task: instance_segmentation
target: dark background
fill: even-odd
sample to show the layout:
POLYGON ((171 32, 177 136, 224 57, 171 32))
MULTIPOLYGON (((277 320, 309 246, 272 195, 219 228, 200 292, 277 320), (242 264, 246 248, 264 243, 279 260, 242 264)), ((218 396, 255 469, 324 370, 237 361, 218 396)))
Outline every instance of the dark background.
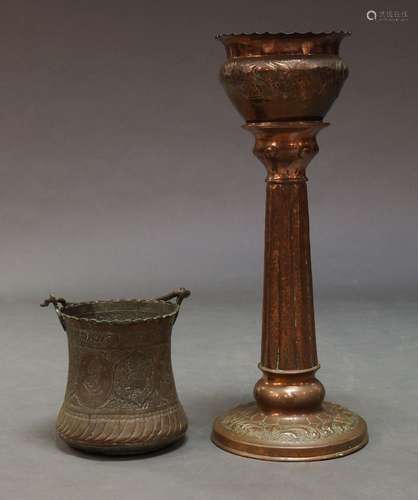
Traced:
POLYGON ((264 210, 264 167, 252 156, 253 136, 240 129, 242 119, 229 103, 216 77, 225 57, 222 45, 213 38, 217 32, 262 31, 320 31, 348 29, 354 34, 342 43, 341 54, 350 69, 350 77, 326 119, 332 125, 319 135, 320 153, 308 168, 314 281, 319 290, 350 286, 355 290, 416 287, 418 239, 416 216, 418 211, 416 153, 417 68, 416 59, 418 37, 414 2, 386 3, 282 1, 139 2, 119 1, 13 1, 1 2, 0 15, 1 174, 1 298, 40 298, 51 290, 71 298, 149 295, 183 284, 198 293, 247 291, 258 296, 261 288, 264 210), (370 22, 365 19, 367 9, 408 11, 408 22, 370 22))
POLYGON ((402 0, 348 2, 326 1, 215 1, 3 0, 0 4, 0 236, 0 496, 12 500, 168 500, 282 500, 413 500, 417 491, 418 450, 417 418, 418 301, 417 90, 418 15, 415 2, 402 0), (326 119, 332 124, 319 135, 320 151, 308 169, 317 336, 321 369, 318 376, 327 389, 327 398, 356 410, 368 423, 371 441, 362 451, 341 459, 316 463, 278 464, 240 458, 217 449, 209 440, 213 418, 235 405, 250 401, 259 370, 265 176, 264 167, 252 156, 253 140, 222 90, 216 75, 225 58, 223 46, 213 38, 216 33, 250 31, 325 31, 342 29, 354 33, 342 43, 341 54, 350 69, 350 77, 326 119), (172 357, 177 388, 190 422, 186 444, 166 454, 129 460, 102 459, 77 453, 55 438, 54 421, 64 395, 67 366, 66 340, 53 311, 38 308, 51 290, 70 300, 106 297, 153 297, 179 286, 191 288, 193 297, 185 301, 174 330, 172 357), (408 12, 408 22, 366 21, 366 10, 408 12))

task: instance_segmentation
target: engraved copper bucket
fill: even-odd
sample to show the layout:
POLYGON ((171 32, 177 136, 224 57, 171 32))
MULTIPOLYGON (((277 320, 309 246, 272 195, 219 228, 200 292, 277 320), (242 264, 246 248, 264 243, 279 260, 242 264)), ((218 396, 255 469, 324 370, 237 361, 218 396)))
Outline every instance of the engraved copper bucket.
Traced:
POLYGON ((57 315, 67 335, 69 348, 69 361, 68 378, 64 401, 58 416, 56 426, 58 434, 69 446, 89 452, 119 455, 148 452, 164 447, 183 437, 187 428, 187 420, 177 395, 171 364, 171 334, 182 300, 191 294, 188 290, 178 289, 169 294, 152 300, 109 300, 73 303, 51 296, 42 305, 54 304, 57 315))

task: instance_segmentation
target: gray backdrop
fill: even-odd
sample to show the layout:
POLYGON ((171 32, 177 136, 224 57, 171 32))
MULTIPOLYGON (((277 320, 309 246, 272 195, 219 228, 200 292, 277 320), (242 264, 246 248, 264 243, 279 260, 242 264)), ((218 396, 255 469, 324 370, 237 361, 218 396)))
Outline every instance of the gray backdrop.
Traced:
POLYGON ((264 167, 252 155, 253 137, 239 128, 243 121, 226 98, 216 76, 225 56, 222 45, 213 38, 217 32, 268 30, 272 31, 351 29, 354 35, 342 42, 342 54, 352 73, 327 118, 332 126, 319 134, 320 152, 309 167, 313 262, 316 286, 399 287, 416 285, 418 233, 414 228, 418 204, 416 193, 418 173, 415 162, 417 92, 418 73, 416 69, 417 23, 412 1, 388 7, 408 10, 408 23, 367 22, 364 11, 378 6, 355 7, 352 3, 253 1, 196 2, 28 1, 12 0, 2 8, 0 38, 2 122, 1 149, 1 296, 40 297, 52 289, 69 297, 149 294, 184 283, 198 293, 214 290, 260 290, 264 208, 264 167))
POLYGON ((413 498, 416 493, 416 367, 418 211, 416 154, 417 66, 417 13, 414 2, 252 1, 124 1, 4 0, 0 8, 1 183, 0 188, 1 267, 2 403, 2 484, 9 498, 139 498, 221 498, 314 498, 413 498), (372 442, 362 452, 339 461, 296 465, 271 464, 237 458, 219 451, 207 441, 213 416, 236 403, 248 400, 257 375, 264 215, 264 168, 252 155, 253 137, 239 128, 243 121, 226 98, 216 76, 225 56, 222 45, 213 39, 217 32, 264 31, 323 31, 349 28, 354 36, 343 41, 341 53, 350 68, 350 77, 326 120, 332 125, 319 135, 320 152, 308 169, 312 250, 321 373, 330 398, 351 406, 368 418, 372 442), (69 299, 156 295, 178 286, 188 286, 193 292, 178 322, 173 357, 179 390, 190 418, 189 439, 184 446, 163 456, 125 462, 88 459, 54 441, 53 420, 63 393, 66 374, 66 352, 54 313, 37 310, 37 303, 52 290, 69 299), (407 22, 367 22, 366 10, 408 11, 407 22))

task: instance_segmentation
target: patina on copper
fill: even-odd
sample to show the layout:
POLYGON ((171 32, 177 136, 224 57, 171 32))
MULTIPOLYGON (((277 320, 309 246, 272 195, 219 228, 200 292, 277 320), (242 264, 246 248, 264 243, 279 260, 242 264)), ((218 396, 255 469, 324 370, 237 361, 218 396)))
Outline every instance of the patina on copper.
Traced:
POLYGON ((142 453, 160 449, 182 438, 187 430, 187 419, 177 395, 171 364, 171 332, 178 315, 181 301, 191 293, 181 288, 157 299, 137 300, 118 300, 68 303, 64 299, 51 296, 41 306, 54 305, 59 319, 68 336, 69 354, 68 380, 64 400, 57 419, 56 427, 59 436, 70 446, 88 452, 118 455, 142 453))
POLYGON ((246 34, 218 36, 226 48, 227 60, 220 71, 221 81, 230 99, 246 121, 244 127, 255 136, 254 153, 267 169, 264 277, 261 360, 259 367, 264 374, 254 387, 255 402, 234 408, 215 420, 212 438, 215 444, 230 452, 258 459, 296 461, 334 458, 354 452, 366 444, 368 440, 366 422, 355 413, 334 403, 324 402, 325 389, 315 375, 319 367, 316 348, 310 250, 306 168, 318 150, 316 136, 321 129, 327 126, 322 120, 338 95, 348 74, 347 68, 339 56, 339 44, 347 33, 246 34))

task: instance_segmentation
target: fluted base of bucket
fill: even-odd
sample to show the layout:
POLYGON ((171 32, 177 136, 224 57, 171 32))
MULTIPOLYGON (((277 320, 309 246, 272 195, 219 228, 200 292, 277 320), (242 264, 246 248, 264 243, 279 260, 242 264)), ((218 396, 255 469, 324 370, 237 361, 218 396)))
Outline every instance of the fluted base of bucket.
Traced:
POLYGON ((76 450, 85 453, 119 457, 125 457, 152 453, 162 451, 168 451, 168 448, 175 448, 183 442, 185 438, 185 432, 181 436, 175 439, 170 439, 164 442, 160 441, 157 445, 143 446, 132 445, 112 446, 98 446, 80 445, 77 443, 73 443, 67 440, 65 444, 76 450))
POLYGON ((187 420, 183 409, 180 404, 161 410, 139 414, 116 415, 112 414, 86 414, 73 411, 63 407, 59 413, 56 426, 58 435, 70 446, 88 453, 96 453, 110 455, 129 455, 153 452, 166 447, 182 439, 187 429, 187 420))

